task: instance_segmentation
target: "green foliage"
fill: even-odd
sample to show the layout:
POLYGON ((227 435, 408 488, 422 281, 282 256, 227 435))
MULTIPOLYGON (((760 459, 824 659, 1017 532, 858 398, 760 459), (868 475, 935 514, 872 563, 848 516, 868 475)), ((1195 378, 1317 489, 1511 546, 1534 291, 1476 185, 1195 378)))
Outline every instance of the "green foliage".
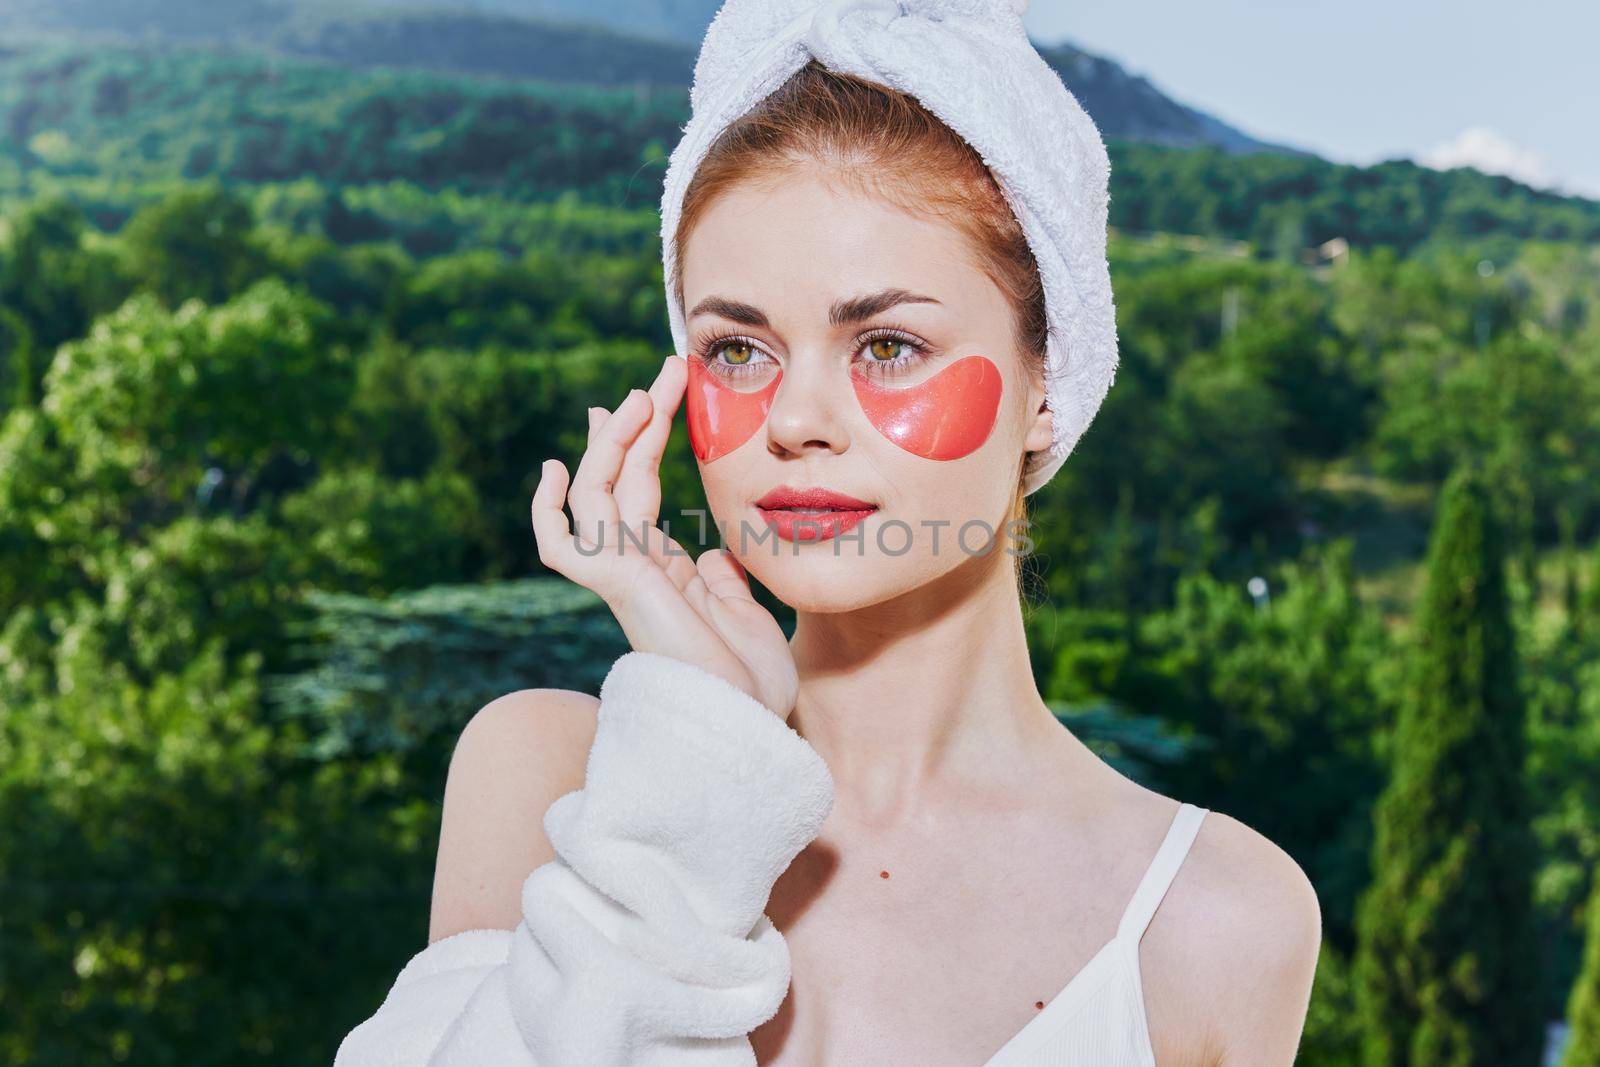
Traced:
POLYGON ((1310 1002, 1296 1061, 1318 1067, 1362 1067, 1362 1018, 1356 1004, 1349 959, 1325 939, 1320 950, 1310 1002))
MULTIPOLYGON (((47 353, 64 341, 82 335, 92 317, 121 301, 128 288, 120 263, 106 250, 85 242, 89 223, 81 206, 62 194, 52 194, 8 210, 0 227, 0 304, 8 313, 8 341, 14 345, 26 338, 28 353, 47 353)), ((19 365, 12 373, 11 401, 24 396, 37 400, 45 359, 30 359, 25 373, 19 365)))
MULTIPOLYGON (((188 663, 144 682, 119 663, 122 621, 85 601, 56 618, 31 607, 12 616, 0 636, 0 701, 0 802, 9 831, 0 837, 0 983, 7 991, 7 1025, 0 1029, 0 1062, 52 1066, 128 1059, 144 1064, 328 1061, 340 1036, 380 998, 396 970, 423 940, 443 772, 454 738, 474 709, 503 692, 542 684, 593 688, 626 645, 598 599, 561 579, 487 587, 441 587, 380 602, 337 596, 315 597, 313 666, 300 674, 268 681, 284 701, 262 699, 259 653, 231 660, 202 618, 188 647, 201 649, 188 663)), ((187 623, 187 608, 158 608, 187 623)))
MULTIPOLYGON (((191 53, 37 48, 8 57, 0 97, 17 149, 0 168, 0 637, 0 1063, 322 1063, 422 941, 444 770, 461 724, 501 693, 540 685, 593 691, 624 643, 602 604, 538 568, 526 509, 541 458, 576 462, 586 439, 584 411, 649 380, 667 350, 654 186, 682 115, 681 95, 615 93, 191 53)), ((1286 848, 1314 878, 1328 930, 1301 1061, 1353 1064, 1367 1026, 1411 1025, 1425 974, 1439 1011, 1472 1023, 1417 1026, 1424 1042, 1512 1033, 1531 998, 1559 1014, 1583 962, 1578 915, 1600 850, 1600 580, 1572 569, 1557 613, 1528 576, 1546 548, 1600 570, 1599 498, 1600 254, 1590 243, 1521 242, 1518 234, 1592 235, 1597 208, 1478 176, 1117 147, 1116 223, 1206 235, 1113 235, 1122 363, 1105 408, 1049 489, 1029 499, 1040 581, 1026 621, 1039 689, 1065 725, 1126 774, 1243 820, 1286 848), (1480 463, 1523 575, 1511 623, 1469 615, 1497 586, 1466 581, 1487 552, 1458 537, 1420 614, 1427 670, 1408 680, 1395 644, 1436 490, 1464 456, 1480 463), (1527 806, 1515 814, 1513 712, 1528 704, 1527 806), (1374 876, 1373 934, 1355 961, 1357 897, 1374 876), (1336 233, 1356 247, 1338 262, 1307 265, 1306 246, 1336 233), (1518 894, 1485 871, 1535 874, 1536 924, 1518 894), (1512 929, 1549 949, 1541 979, 1514 950, 1512 929), (1526 671, 1506 682, 1502 631, 1514 624, 1526 671), (1371 814, 1389 758, 1399 761, 1375 844, 1371 814)), ((691 541, 704 491, 680 421, 663 460, 664 518, 691 541)))
POLYGON ((367 467, 326 471, 306 489, 284 498, 280 520, 317 588, 373 593, 444 583, 463 572, 471 546, 483 540, 481 504, 472 482, 458 471, 435 469, 418 479, 387 479, 367 467))
POLYGON ((213 52, 184 47, 40 44, 12 55, 0 71, 0 111, 27 164, 59 175, 116 174, 122 180, 294 181, 309 177, 340 185, 405 180, 429 189, 501 190, 520 200, 551 198, 578 189, 593 203, 646 205, 658 200, 665 150, 681 131, 688 96, 682 90, 662 93, 470 78, 388 68, 355 71, 339 65, 252 52, 213 52), (658 172, 633 183, 634 175, 648 160, 659 163, 658 172))
POLYGON ((195 506, 197 500, 217 498, 242 511, 261 489, 272 489, 330 435, 332 423, 349 402, 353 376, 350 354, 326 342, 329 308, 271 277, 214 309, 193 300, 170 312, 147 293, 131 298, 84 339, 62 345, 48 373, 43 408, 76 458, 76 478, 129 497, 137 486, 142 510, 109 517, 140 526, 195 506))
POLYGON ((148 677, 179 670, 200 646, 212 640, 233 657, 260 655, 270 664, 282 661, 279 640, 297 594, 306 584, 308 565, 296 543, 257 512, 240 520, 228 515, 204 516, 184 515, 152 533, 146 542, 108 551, 102 561, 103 605, 107 621, 115 627, 107 643, 117 661, 136 667, 148 677))
MULTIPOLYGON (((653 378, 663 356, 662 351, 634 341, 583 343, 557 351, 527 351, 494 344, 479 349, 427 348, 420 351, 380 338, 362 359, 352 411, 354 448, 361 461, 397 477, 418 477, 433 467, 459 473, 470 481, 481 503, 471 530, 475 539, 465 566, 490 578, 526 573, 533 544, 527 508, 537 479, 538 457, 559 456, 573 469, 587 439, 586 405, 597 402, 614 409, 632 383, 653 378)), ((689 507, 703 499, 684 424, 678 424, 661 472, 666 497, 689 507)))
POLYGON ((1371 1065, 1537 1065, 1543 1026, 1531 906, 1532 848, 1524 783, 1525 719, 1497 517, 1480 471, 1464 466, 1446 482, 1428 558, 1428 581, 1417 617, 1415 659, 1403 701, 1392 756, 1391 781, 1375 808, 1374 881, 1360 902, 1357 996, 1366 1031, 1366 1062, 1371 1065))
POLYGON ((1151 556, 1164 552, 1172 559, 1146 593, 1113 576, 1112 583, 1142 606, 1163 601, 1172 580, 1189 565, 1187 554, 1174 552, 1180 529, 1207 507, 1224 542, 1239 543, 1258 533, 1292 555, 1300 510, 1306 506, 1298 468, 1348 453, 1364 440, 1376 398, 1374 361, 1334 327, 1335 304, 1330 290, 1294 267, 1209 257, 1139 266, 1118 279, 1119 376, 1081 447, 1036 511, 1046 531, 1071 523, 1070 515, 1127 509, 1127 535, 1148 540, 1139 553, 1148 571, 1151 556))
POLYGON ((1129 680, 1125 697, 1139 707, 1152 708, 1210 742, 1167 775, 1177 794, 1239 817, 1290 853, 1308 873, 1317 887, 1329 938, 1343 946, 1350 942, 1355 898, 1365 881, 1370 807, 1381 781, 1372 746, 1390 697, 1387 644, 1379 618, 1357 595, 1348 541, 1329 546, 1307 561, 1283 563, 1267 575, 1265 602, 1258 605, 1241 584, 1194 572, 1180 579, 1172 608, 1143 618, 1136 650, 1143 677, 1129 680))
POLYGON ((1536 524, 1546 538, 1555 534, 1559 506, 1587 511, 1600 502, 1587 458, 1600 451, 1600 424, 1592 415, 1600 406, 1599 382, 1575 357, 1566 340, 1531 323, 1514 333, 1502 334, 1483 347, 1464 348, 1436 339, 1414 341, 1385 361, 1387 393, 1373 441, 1374 468, 1381 473, 1405 480, 1441 481, 1452 465, 1465 457, 1481 462, 1498 492, 1522 506, 1508 512, 1536 524))
POLYGON ((395 967, 393 945, 424 937, 428 881, 403 860, 430 846, 438 825, 424 800, 373 810, 364 799, 394 773, 391 756, 322 771, 286 753, 258 705, 255 656, 230 665, 210 641, 181 670, 141 683, 115 661, 106 640, 116 629, 86 603, 71 615, 44 621, 33 608, 12 616, 0 638, 0 662, 31 667, 0 676, 0 809, 6 813, 6 833, 0 835, 0 974, 6 1002, 0 1062, 50 1067, 127 1061, 154 1065, 326 1061, 350 1020, 368 1010, 374 991, 349 977, 395 967))
POLYGON ((1133 713, 1104 701, 1089 706, 1075 707, 1052 702, 1051 707, 1058 720, 1108 764, 1135 781, 1158 790, 1163 787, 1162 768, 1177 761, 1194 749, 1204 745, 1204 739, 1179 735, 1157 717, 1133 713))
POLYGON ((1596 878, 1587 909, 1587 934, 1582 971, 1572 990, 1568 1005, 1567 1016, 1571 1028, 1561 1067, 1588 1067, 1600 1061, 1600 878, 1596 878))
MULTIPOLYGON (((583 7, 575 18, 547 21, 456 10, 346 10, 343 5, 326 5, 322 10, 302 10, 271 43, 284 51, 356 65, 408 66, 421 64, 433 69, 629 88, 637 93, 678 91, 692 79, 694 53, 687 45, 635 36, 644 32, 636 10, 628 11, 629 34, 620 34, 581 22, 588 9, 583 7)), ((701 30, 714 12, 705 10, 701 30)), ((677 5, 669 5, 672 14, 683 17, 677 5)))
MULTIPOLYGON (((91 46, 40 42, 10 57, 0 72, 0 109, 27 166, 72 179, 106 172, 146 180, 219 178, 231 182, 294 182, 308 177, 339 186, 404 181, 428 190, 492 191, 518 202, 549 201, 574 190, 594 205, 648 207, 658 201, 667 152, 687 119, 688 50, 566 27, 495 23, 492 36, 468 29, 473 17, 418 11, 374 25, 355 13, 310 15, 295 29, 267 31, 291 51, 381 65, 365 69, 260 52, 98 41, 91 46), (527 82, 397 69, 385 61, 420 50, 441 67, 540 78, 527 82), (538 47, 517 48, 530 31, 540 36, 538 47), (475 33, 470 53, 460 38, 475 33), (586 62, 602 47, 612 54, 586 62)), ((1402 160, 1361 168, 1275 152, 1234 154, 1219 148, 1175 148, 1113 139, 1111 221, 1119 230, 1209 235, 1249 242, 1270 256, 1295 260, 1334 237, 1360 248, 1387 246, 1410 252, 1470 241, 1498 255, 1529 239, 1590 243, 1600 237, 1600 205, 1466 170, 1439 172, 1402 160)), ((330 212, 333 227, 377 239, 376 219, 330 212)), ((420 255, 441 251, 457 234, 437 231, 407 246, 420 255)), ((1114 112, 1106 127, 1113 137, 1125 116, 1114 112)), ((1127 117, 1128 136, 1138 136, 1142 123, 1127 117)), ((1062 62, 1071 82, 1079 64, 1062 62)))
POLYGON ((0 561, 0 618, 6 617, 26 603, 41 603, 84 587, 97 549, 112 539, 99 527, 96 509, 68 487, 82 488, 75 480, 70 457, 56 445, 50 422, 34 408, 19 408, 0 421, 0 561))
POLYGON ((1547 1013, 1557 1017, 1567 1006, 1567 991, 1573 984, 1583 963, 1584 946, 1579 916, 1585 913, 1585 899, 1600 852, 1600 782, 1593 770, 1600 765, 1600 628, 1594 625, 1595 613, 1583 605, 1580 590, 1564 591, 1565 611, 1553 624, 1537 625, 1537 616, 1530 616, 1518 635, 1525 654, 1529 719, 1529 792, 1535 803, 1533 826, 1542 856, 1534 888, 1542 919, 1542 939, 1549 947, 1546 971, 1551 992, 1547 1013))
POLYGON ((308 599, 317 614, 296 632, 308 641, 304 654, 309 663, 302 671, 271 681, 271 693, 284 714, 314 723, 315 757, 426 749, 446 755, 470 712, 505 692, 527 688, 556 687, 596 692, 610 664, 628 648, 604 602, 592 593, 561 578, 542 578, 482 586, 437 586, 380 599, 317 592, 308 599))
POLYGON ((37 368, 38 359, 31 329, 26 320, 9 308, 0 307, 0 418, 13 407, 33 407, 39 400, 42 375, 37 368))
MULTIPOLYGON (((410 2, 353 4, 312 0, 9 0, 0 11, 0 32, 107 42, 120 39, 242 46, 360 66, 422 66, 475 73, 639 88, 688 85, 695 55, 688 43, 652 39, 662 30, 681 30, 691 22, 697 37, 713 14, 712 6, 696 13, 671 0, 651 18, 630 2, 627 32, 621 33, 582 23, 592 12, 579 3, 566 14, 541 4, 528 11, 540 18, 511 17, 454 5, 420 9, 410 2)), ((109 79, 96 86, 95 109, 114 113, 127 109, 138 97, 121 79, 109 79)))
POLYGON ((1600 236, 1600 207, 1591 201, 1534 190, 1511 179, 1462 169, 1440 172, 1400 159, 1365 168, 1328 163, 1317 158, 1266 153, 1235 156, 1215 148, 1181 150, 1121 142, 1112 145, 1111 195, 1114 225, 1134 231, 1197 233, 1229 237, 1271 249, 1288 229, 1295 249, 1311 248, 1338 237, 1357 247, 1389 246, 1409 253, 1433 242, 1448 244, 1494 236, 1515 240, 1593 241, 1600 236))
POLYGON ((551 252, 528 252, 516 260, 487 249, 438 256, 419 266, 407 279, 390 314, 396 336, 416 345, 454 344, 475 347, 494 345, 559 348, 610 337, 642 335, 651 329, 655 312, 663 310, 655 299, 641 299, 640 294, 660 288, 660 267, 633 257, 623 259, 595 256, 587 260, 585 284, 572 285, 569 257, 551 252))
POLYGON ((221 302, 267 272, 269 263, 255 242, 254 223, 249 205, 237 194, 214 182, 198 183, 136 213, 121 232, 130 276, 140 279, 140 287, 155 293, 170 308, 192 297, 208 303, 221 302))

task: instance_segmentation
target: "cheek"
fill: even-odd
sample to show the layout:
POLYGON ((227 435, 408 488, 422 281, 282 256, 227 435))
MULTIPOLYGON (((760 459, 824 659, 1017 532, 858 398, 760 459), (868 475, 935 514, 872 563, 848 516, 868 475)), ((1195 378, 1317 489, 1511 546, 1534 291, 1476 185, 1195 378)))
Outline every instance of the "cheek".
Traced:
POLYGON ((974 355, 959 359, 927 381, 899 389, 876 382, 861 374, 852 374, 852 383, 861 406, 871 424, 893 443, 908 452, 932 460, 957 460, 982 446, 995 425, 1002 391, 1002 378, 996 365, 986 357, 974 355))
POLYGON ((767 385, 755 392, 740 392, 727 386, 697 358, 690 357, 687 361, 689 365, 689 378, 686 395, 686 414, 692 451, 701 462, 710 462, 737 449, 749 439, 765 422, 782 374, 780 369, 767 385))

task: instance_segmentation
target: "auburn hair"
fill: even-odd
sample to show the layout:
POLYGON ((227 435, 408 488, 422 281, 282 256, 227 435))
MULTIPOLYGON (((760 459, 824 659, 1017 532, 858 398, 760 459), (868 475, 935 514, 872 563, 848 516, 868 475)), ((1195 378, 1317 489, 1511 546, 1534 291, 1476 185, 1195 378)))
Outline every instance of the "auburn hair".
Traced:
MULTIPOLYGON (((741 183, 776 179, 809 165, 823 164, 830 178, 837 178, 912 214, 944 220, 965 236, 983 273, 992 280, 1012 306, 1014 341, 1027 369, 1036 376, 1044 373, 1048 332, 1045 297, 1040 273, 1024 233, 1002 191, 978 152, 911 95, 860 77, 828 69, 813 59, 764 100, 728 125, 709 148, 686 189, 676 230, 675 298, 682 307, 683 250, 689 234, 719 194, 741 183)), ((1007 536, 1013 522, 1027 519, 1022 460, 1019 456, 1016 492, 1006 524, 996 536, 1007 536)))

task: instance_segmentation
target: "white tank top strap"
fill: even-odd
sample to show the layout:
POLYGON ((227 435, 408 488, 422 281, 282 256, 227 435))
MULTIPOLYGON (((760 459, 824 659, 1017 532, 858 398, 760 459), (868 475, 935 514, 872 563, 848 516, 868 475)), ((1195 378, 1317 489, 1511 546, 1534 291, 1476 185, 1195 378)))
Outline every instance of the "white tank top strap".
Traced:
POLYGON ((1132 938, 1135 943, 1141 938, 1177 873, 1191 846, 1207 810, 1182 801, 1154 857, 1132 896, 1121 918, 1116 935, 1118 939, 1132 938))

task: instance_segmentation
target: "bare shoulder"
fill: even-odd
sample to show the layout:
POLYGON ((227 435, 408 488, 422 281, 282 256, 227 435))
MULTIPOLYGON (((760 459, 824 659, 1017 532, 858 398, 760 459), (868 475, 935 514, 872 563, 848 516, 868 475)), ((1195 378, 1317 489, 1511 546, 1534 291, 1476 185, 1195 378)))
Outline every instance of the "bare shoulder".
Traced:
POLYGON ((599 702, 596 697, 572 690, 541 688, 515 691, 496 698, 476 712, 460 734, 449 764, 431 908, 429 942, 469 929, 514 929, 521 918, 521 886, 530 872, 555 856, 543 829, 543 816, 555 798, 583 787, 588 754, 594 740, 599 702))
POLYGON ((1262 834, 1223 812, 1209 811, 1144 940, 1141 951, 1152 1033, 1160 1063, 1212 1067, 1292 1064, 1301 1036, 1322 935, 1320 905, 1310 879, 1292 857, 1262 834))

